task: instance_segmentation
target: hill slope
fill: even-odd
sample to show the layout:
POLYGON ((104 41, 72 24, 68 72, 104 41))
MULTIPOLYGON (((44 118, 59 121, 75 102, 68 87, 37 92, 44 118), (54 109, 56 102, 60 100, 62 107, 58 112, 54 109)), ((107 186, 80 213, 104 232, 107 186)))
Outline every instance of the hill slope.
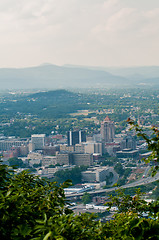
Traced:
POLYGON ((137 86, 144 85, 152 86, 159 85, 159 67, 154 67, 120 68, 111 68, 97 67, 75 66, 66 65, 64 66, 59 66, 48 64, 34 67, 15 69, 10 68, 6 68, 0 69, 0 90, 5 89, 29 89, 33 88, 44 89, 51 89, 86 88, 102 88, 109 87, 107 88, 118 87, 133 87, 137 86))
POLYGON ((81 88, 96 87, 105 86, 112 87, 116 85, 118 86, 123 85, 127 85, 127 81, 124 77, 114 76, 111 74, 101 70, 94 70, 82 68, 71 68, 53 65, 43 65, 45 66, 40 66, 28 68, 16 69, 0 69, 0 80, 1 84, 0 89, 5 89, 7 88, 12 89, 35 88, 47 88, 51 89, 72 88, 81 88))

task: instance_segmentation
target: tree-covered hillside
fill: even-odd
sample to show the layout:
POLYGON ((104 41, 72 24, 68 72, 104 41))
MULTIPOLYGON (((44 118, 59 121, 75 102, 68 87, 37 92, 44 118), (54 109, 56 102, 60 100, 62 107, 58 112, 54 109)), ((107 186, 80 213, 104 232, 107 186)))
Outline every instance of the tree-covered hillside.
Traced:
POLYGON ((140 122, 146 125, 155 124, 159 120, 158 111, 158 101, 159 91, 156 89, 120 89, 116 90, 111 90, 79 92, 73 92, 62 90, 43 92, 27 95, 9 94, 1 96, 0 101, 0 129, 6 136, 11 135, 22 137, 27 137, 34 133, 44 133, 49 134, 53 131, 63 135, 69 130, 75 128, 81 128, 92 134, 95 131, 99 131, 101 121, 108 115, 116 124, 116 133, 118 133, 126 127, 126 119, 130 116, 137 119, 140 118, 140 122))

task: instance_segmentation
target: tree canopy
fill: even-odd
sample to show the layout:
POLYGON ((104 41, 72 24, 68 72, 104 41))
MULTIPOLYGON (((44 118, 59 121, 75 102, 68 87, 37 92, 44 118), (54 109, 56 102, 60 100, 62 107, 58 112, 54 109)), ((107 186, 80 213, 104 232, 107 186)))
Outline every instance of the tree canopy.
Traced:
POLYGON ((59 186, 54 182, 50 182, 39 178, 24 171, 19 174, 14 173, 12 169, 5 165, 0 164, 0 169, 0 239, 6 240, 10 239, 19 240, 27 239, 42 240, 58 240, 64 239, 75 240, 82 239, 87 240, 94 239, 98 240, 109 239, 109 240, 116 239, 158 239, 159 233, 158 205, 155 203, 147 205, 141 200, 139 194, 134 198, 122 196, 112 199, 111 203, 120 206, 118 214, 111 220, 105 223, 101 223, 100 220, 96 220, 94 215, 86 214, 76 215, 67 207, 69 206, 64 195, 64 188, 70 186, 72 182, 68 181, 59 186), (148 213, 152 218, 147 219, 140 216, 143 211, 148 213))
POLYGON ((141 137, 146 141, 147 145, 147 149, 152 152, 150 156, 146 159, 142 159, 146 162, 144 163, 150 163, 151 160, 154 164, 151 169, 152 171, 152 176, 154 176, 159 169, 159 129, 157 127, 153 126, 152 126, 151 130, 152 132, 151 136, 146 135, 143 130, 138 124, 135 124, 135 122, 129 118, 127 119, 128 123, 133 127, 131 128, 136 130, 138 138, 139 137, 141 137))

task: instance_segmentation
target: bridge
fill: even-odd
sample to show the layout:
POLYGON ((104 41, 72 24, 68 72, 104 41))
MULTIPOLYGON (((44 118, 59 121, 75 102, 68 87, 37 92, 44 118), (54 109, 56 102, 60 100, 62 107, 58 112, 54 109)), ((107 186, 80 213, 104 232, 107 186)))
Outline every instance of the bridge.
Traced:
MULTIPOLYGON (((106 189, 102 189, 90 191, 89 192, 90 195, 96 195, 110 192, 114 191, 118 189, 123 189, 132 187, 136 187, 142 185, 148 184, 156 181, 159 180, 159 173, 157 173, 154 177, 150 177, 144 178, 141 179, 132 183, 127 184, 119 187, 114 187, 106 189)), ((79 193, 67 194, 65 195, 67 199, 78 197, 79 197, 83 196, 85 192, 83 192, 79 193)))

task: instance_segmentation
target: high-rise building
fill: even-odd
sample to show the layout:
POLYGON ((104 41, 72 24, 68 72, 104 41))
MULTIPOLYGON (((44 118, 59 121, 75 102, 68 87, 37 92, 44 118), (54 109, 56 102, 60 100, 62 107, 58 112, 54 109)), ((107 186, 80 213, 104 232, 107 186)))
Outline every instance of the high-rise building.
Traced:
POLYGON ((127 136, 123 138, 123 139, 120 143, 121 150, 126 149, 130 149, 135 150, 136 148, 136 140, 135 136, 127 135, 127 136))
POLYGON ((102 141, 107 142, 112 142, 114 141, 115 131, 114 122, 110 120, 111 119, 107 116, 101 124, 101 131, 102 141))
POLYGON ((34 147, 33 146, 33 150, 42 150, 45 145, 45 141, 46 135, 44 134, 34 134, 32 135, 31 136, 31 142, 34 147))
POLYGON ((70 146, 81 143, 82 142, 86 142, 86 135, 85 131, 69 131, 67 134, 68 146, 70 146))

